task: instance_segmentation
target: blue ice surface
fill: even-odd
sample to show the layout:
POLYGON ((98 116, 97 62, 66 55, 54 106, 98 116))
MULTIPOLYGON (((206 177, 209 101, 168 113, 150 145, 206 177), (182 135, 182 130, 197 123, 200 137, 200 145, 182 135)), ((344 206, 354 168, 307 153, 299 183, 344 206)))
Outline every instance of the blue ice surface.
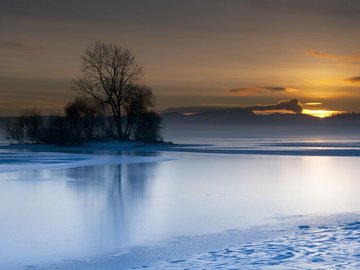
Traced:
POLYGON ((358 158, 330 156, 303 156, 297 151, 295 156, 277 155, 289 150, 281 148, 263 155, 229 155, 228 149, 221 150, 219 155, 202 151, 195 153, 170 152, 153 154, 165 158, 174 158, 172 162, 159 162, 164 159, 154 158, 152 163, 144 163, 145 159, 140 158, 138 163, 125 165, 126 157, 106 157, 100 154, 94 157, 81 154, 41 153, 19 153, 15 155, 4 155, 3 166, 17 166, 13 172, 0 174, 0 215, 2 219, 0 225, 0 268, 11 269, 3 266, 6 259, 10 263, 37 269, 126 269, 146 267, 150 269, 293 269, 333 268, 358 269, 359 251, 359 218, 340 222, 325 222, 318 226, 301 220, 292 226, 293 230, 280 230, 275 233, 262 230, 244 231, 247 227, 272 222, 271 217, 278 216, 299 215, 310 216, 320 212, 330 215, 340 212, 360 212, 360 184, 357 178, 358 158), (239 230, 239 233, 228 233, 230 229, 239 230), (170 238, 172 242, 161 247, 160 243, 166 243, 170 238), (27 171, 15 171, 26 167, 27 171))

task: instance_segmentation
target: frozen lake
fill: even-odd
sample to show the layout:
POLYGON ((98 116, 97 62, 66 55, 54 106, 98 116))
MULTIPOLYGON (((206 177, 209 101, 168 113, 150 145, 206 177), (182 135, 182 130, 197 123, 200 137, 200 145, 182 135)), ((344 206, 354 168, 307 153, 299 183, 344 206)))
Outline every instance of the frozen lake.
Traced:
MULTIPOLYGON (((68 260, 78 260, 122 252, 133 247, 146 246, 155 246, 166 241, 181 242, 181 237, 192 237, 221 234, 229 230, 240 230, 278 222, 279 218, 297 215, 332 215, 340 213, 360 213, 360 182, 357 174, 360 162, 358 157, 313 156, 237 155, 169 152, 141 153, 122 152, 118 155, 58 153, 8 152, 3 149, 0 168, 0 269, 19 269, 31 265, 47 265, 68 260)), ((218 242, 215 247, 222 248, 218 242)))

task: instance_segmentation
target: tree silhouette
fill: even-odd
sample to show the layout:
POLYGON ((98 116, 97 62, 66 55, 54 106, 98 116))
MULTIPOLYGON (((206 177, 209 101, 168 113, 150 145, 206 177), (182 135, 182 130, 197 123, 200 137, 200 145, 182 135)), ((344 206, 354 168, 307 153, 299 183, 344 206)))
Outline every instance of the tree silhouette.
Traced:
POLYGON ((152 91, 149 87, 138 85, 130 85, 126 90, 123 107, 124 107, 125 118, 124 133, 125 138, 129 138, 134 129, 136 124, 141 120, 142 115, 149 111, 149 107, 153 106, 154 102, 154 98, 152 92, 152 91))
POLYGON ((82 61, 81 69, 82 77, 73 82, 73 89, 80 95, 75 100, 67 104, 64 109, 65 116, 56 115, 43 118, 37 110, 23 112, 21 116, 8 123, 7 131, 9 139, 21 143, 79 144, 96 139, 116 138, 121 139, 133 139, 146 142, 157 142, 162 140, 159 133, 161 122, 161 118, 159 114, 149 111, 154 105, 155 99, 150 88, 140 83, 143 73, 142 67, 136 63, 134 54, 129 50, 113 44, 107 44, 97 41, 94 45, 86 49, 81 57, 82 61))
POLYGON ((80 141, 78 142, 88 141, 92 140, 96 138, 102 137, 102 134, 98 134, 102 132, 101 128, 103 123, 102 119, 103 117, 101 108, 94 102, 85 98, 76 97, 75 100, 69 103, 65 107, 65 111, 66 119, 70 128, 69 132, 74 141, 80 141))
POLYGON ((124 110, 125 100, 129 98, 131 89, 135 89, 132 86, 139 82, 143 74, 143 70, 141 66, 136 63, 135 55, 129 50, 113 44, 106 44, 97 40, 94 46, 87 48, 81 57, 82 61, 81 69, 83 74, 81 78, 74 81, 73 89, 79 93, 94 99, 103 106, 108 106, 114 121, 118 138, 123 139, 129 135, 124 132, 124 122, 126 118, 124 110))

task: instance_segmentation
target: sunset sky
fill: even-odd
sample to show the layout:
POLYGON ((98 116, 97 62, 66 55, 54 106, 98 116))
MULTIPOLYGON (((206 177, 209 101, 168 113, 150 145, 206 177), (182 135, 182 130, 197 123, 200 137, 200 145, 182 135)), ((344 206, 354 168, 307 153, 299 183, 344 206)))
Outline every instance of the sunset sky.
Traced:
POLYGON ((145 70, 144 82, 152 87, 157 98, 156 108, 160 110, 171 107, 200 106, 251 106, 261 104, 275 104, 282 100, 298 99, 307 113, 315 114, 312 110, 322 110, 322 116, 327 111, 360 111, 360 1, 340 0, 190 0, 120 0, 95 1, 91 0, 64 0, 60 1, 36 0, 0 1, 0 116, 17 115, 22 109, 35 107, 47 112, 59 112, 66 102, 74 98, 70 88, 72 80, 80 75, 80 53, 97 40, 115 43, 132 50, 145 70))

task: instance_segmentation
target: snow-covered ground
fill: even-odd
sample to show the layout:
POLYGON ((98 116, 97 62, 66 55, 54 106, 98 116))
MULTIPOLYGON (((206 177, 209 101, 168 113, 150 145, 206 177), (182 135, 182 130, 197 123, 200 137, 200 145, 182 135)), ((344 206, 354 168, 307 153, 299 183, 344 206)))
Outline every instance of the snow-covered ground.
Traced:
POLYGON ((234 270, 253 269, 360 269, 360 214, 343 214, 342 215, 309 217, 283 217, 278 225, 265 226, 239 231, 227 231, 222 234, 181 238, 156 246, 148 246, 138 247, 116 254, 94 258, 88 258, 84 260, 72 260, 40 266, 28 266, 28 269, 54 269, 58 270, 69 269, 85 270, 104 269, 110 270, 121 269, 179 270, 218 269, 234 270))
MULTIPOLYGON (((189 270, 206 269, 225 269, 229 270, 240 269, 355 269, 360 269, 360 221, 356 221, 340 224, 332 224, 325 226, 312 227, 308 225, 302 225, 298 226, 298 230, 290 234, 286 234, 276 238, 271 238, 264 241, 256 241, 247 243, 242 245, 232 246, 219 250, 210 251, 206 253, 199 254, 176 260, 158 262, 150 266, 145 265, 146 269, 181 270, 185 269, 189 270)), ((133 269, 143 269, 143 267, 133 269)))

